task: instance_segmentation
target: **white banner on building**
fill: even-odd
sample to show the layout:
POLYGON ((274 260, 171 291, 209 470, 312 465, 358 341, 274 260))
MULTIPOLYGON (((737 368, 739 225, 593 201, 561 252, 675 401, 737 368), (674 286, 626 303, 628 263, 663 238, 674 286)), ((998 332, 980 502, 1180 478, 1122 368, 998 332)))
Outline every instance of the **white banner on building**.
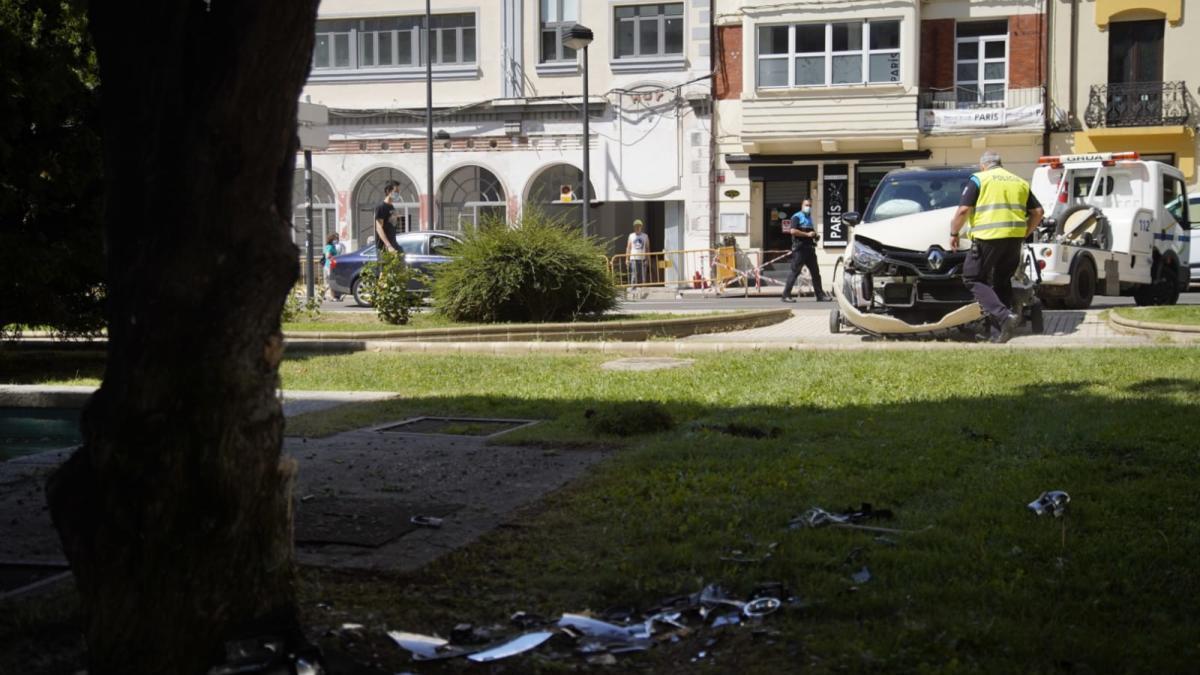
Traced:
POLYGON ((1019 128, 1040 129, 1043 125, 1043 106, 1039 104, 1024 106, 966 109, 921 109, 921 127, 923 131, 931 132, 1005 128, 1019 128))

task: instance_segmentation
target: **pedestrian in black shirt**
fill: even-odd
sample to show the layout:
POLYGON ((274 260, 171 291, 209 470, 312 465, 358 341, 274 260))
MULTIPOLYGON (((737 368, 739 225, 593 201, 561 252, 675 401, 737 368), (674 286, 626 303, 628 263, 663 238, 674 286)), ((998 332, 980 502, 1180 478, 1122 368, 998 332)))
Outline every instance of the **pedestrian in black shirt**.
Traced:
POLYGON ((396 241, 397 234, 394 223, 395 217, 395 209, 393 205, 393 201, 398 183, 394 181, 388 181, 384 188, 384 198, 375 211, 375 228, 377 245, 393 252, 398 252, 396 241))

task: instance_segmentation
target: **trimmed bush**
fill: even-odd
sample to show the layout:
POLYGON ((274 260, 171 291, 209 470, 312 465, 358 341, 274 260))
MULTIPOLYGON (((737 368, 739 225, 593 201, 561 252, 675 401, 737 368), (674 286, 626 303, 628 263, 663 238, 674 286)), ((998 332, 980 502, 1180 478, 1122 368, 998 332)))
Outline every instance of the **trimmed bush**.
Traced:
POLYGON ((500 322, 544 322, 573 320, 580 317, 598 315, 617 306, 617 289, 608 269, 603 245, 593 238, 582 236, 579 230, 552 219, 528 206, 519 223, 511 228, 499 221, 486 222, 453 249, 451 261, 439 266, 433 282, 433 296, 439 312, 456 321, 493 323, 500 322))
POLYGON ((409 289, 410 282, 424 278, 421 274, 406 265, 403 252, 380 250, 378 262, 370 262, 365 265, 360 276, 363 293, 367 296, 381 321, 393 325, 403 325, 409 322, 413 308, 422 302, 420 297, 409 289))

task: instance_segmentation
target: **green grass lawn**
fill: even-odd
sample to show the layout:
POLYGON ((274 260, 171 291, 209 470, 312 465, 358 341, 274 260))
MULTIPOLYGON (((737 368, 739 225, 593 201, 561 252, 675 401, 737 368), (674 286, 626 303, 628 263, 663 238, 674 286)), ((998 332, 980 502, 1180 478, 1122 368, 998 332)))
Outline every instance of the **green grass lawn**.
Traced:
MULTIPOLYGON (((473 327, 484 325, 478 323, 456 322, 434 312, 422 312, 414 314, 408 324, 400 325, 393 325, 380 321, 374 314, 365 312, 329 312, 319 315, 317 319, 283 323, 284 332, 322 331, 327 332, 354 332, 383 331, 473 327)), ((668 313, 647 313, 609 314, 602 317, 585 319, 582 321, 606 321, 661 320, 679 318, 693 318, 724 313, 722 311, 690 314, 668 313)))
POLYGON ((1188 306, 1162 306, 1135 308, 1131 307, 1121 307, 1113 310, 1122 317, 1128 319, 1157 323, 1191 325, 1200 325, 1200 306, 1192 305, 1188 306))
MULTIPOLYGON (((766 626, 781 633, 770 641, 753 638, 749 630, 728 632, 714 648, 728 672, 938 672, 1185 671, 1198 655, 1195 601, 1200 592, 1194 569, 1200 546, 1200 500, 1196 500, 1200 353, 1186 349, 1139 350, 737 354, 699 358, 692 368, 650 373, 612 373, 597 369, 604 357, 421 357, 363 354, 288 361, 282 369, 286 387, 395 389, 401 399, 289 422, 289 433, 314 433, 422 413, 534 417, 550 421, 511 437, 553 442, 614 444, 622 448, 588 478, 554 497, 515 528, 499 531, 413 575, 364 578, 310 570, 305 575, 305 607, 331 600, 348 621, 363 616, 382 626, 445 633, 458 621, 499 622, 518 609, 546 614, 618 606, 645 607, 716 580, 744 593, 761 581, 783 581, 809 603, 808 608, 770 618, 766 626), (833 530, 788 531, 788 519, 815 504, 837 510, 865 501, 897 512, 892 527, 930 530, 881 543, 868 533, 833 530), (663 402, 680 423, 672 432, 631 439, 593 437, 584 426, 584 410, 650 400, 663 402), (1035 518, 1024 505, 1048 489, 1066 489, 1074 498, 1066 521, 1035 518), (699 430, 698 424, 734 421, 783 430, 777 439, 750 440, 699 430), (722 549, 779 542, 774 558, 757 566, 721 562, 722 549), (851 592, 850 574, 865 564, 874 578, 851 592)), ((691 672, 688 659, 704 645, 686 642, 633 659, 660 672, 691 672)))
MULTIPOLYGON (((751 628, 724 629, 708 647, 709 633, 627 657, 610 672, 697 672, 690 658, 704 648, 717 657, 708 672, 769 673, 799 672, 1189 672, 1200 655, 1196 607, 1200 586, 1195 570, 1200 546, 1200 500, 1196 499, 1200 426, 1200 350, 1147 347, 1133 350, 1006 350, 747 353, 699 356, 691 368, 643 373, 601 371, 602 355, 518 357, 354 354, 286 359, 280 372, 287 389, 392 389, 400 398, 288 420, 288 434, 318 434, 416 414, 453 414, 540 418, 548 422, 504 437, 570 450, 585 445, 615 449, 591 474, 490 535, 410 575, 392 575, 303 570, 301 605, 309 626, 351 621, 368 625, 372 638, 348 650, 355 658, 383 663, 385 673, 412 669, 403 653, 382 637, 381 628, 447 634, 456 623, 503 624, 519 609, 553 617, 561 612, 626 606, 642 608, 717 581, 742 594, 760 582, 782 582, 805 600, 807 606, 773 615, 762 626, 778 634, 755 636, 751 628), (896 512, 888 527, 929 530, 879 541, 870 533, 834 529, 788 531, 787 520, 814 505, 837 510, 865 502, 896 512), (671 432, 623 438, 594 435, 586 428, 584 412, 646 401, 660 401, 679 423, 671 432), (1036 518, 1024 505, 1049 488, 1067 490, 1073 497, 1066 520, 1036 518), (699 428, 731 422, 782 429, 775 438, 750 441, 699 428), (779 543, 772 558, 757 565, 722 562, 722 550, 779 543), (849 575, 866 565, 874 577, 856 585, 849 575)), ((509 663, 510 672, 559 672, 563 665, 528 660, 509 663)))

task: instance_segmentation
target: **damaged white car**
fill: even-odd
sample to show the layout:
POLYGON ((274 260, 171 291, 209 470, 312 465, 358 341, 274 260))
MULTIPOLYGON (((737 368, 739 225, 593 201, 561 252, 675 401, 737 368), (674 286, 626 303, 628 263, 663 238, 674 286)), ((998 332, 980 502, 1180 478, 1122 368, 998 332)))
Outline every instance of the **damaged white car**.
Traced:
MULTIPOLYGON (((846 213, 842 220, 852 226, 847 250, 835 269, 833 287, 838 306, 830 312, 830 331, 837 333, 848 326, 879 337, 946 333, 958 331, 970 334, 983 334, 983 315, 961 275, 970 241, 962 239, 959 252, 951 250, 950 223, 964 188, 976 168, 913 168, 898 169, 887 174, 875 191, 864 213, 846 213)), ((1013 280, 1013 311, 1028 322, 1036 334, 1043 331, 1042 311, 1035 294, 1038 269, 1028 251, 1013 280)))

